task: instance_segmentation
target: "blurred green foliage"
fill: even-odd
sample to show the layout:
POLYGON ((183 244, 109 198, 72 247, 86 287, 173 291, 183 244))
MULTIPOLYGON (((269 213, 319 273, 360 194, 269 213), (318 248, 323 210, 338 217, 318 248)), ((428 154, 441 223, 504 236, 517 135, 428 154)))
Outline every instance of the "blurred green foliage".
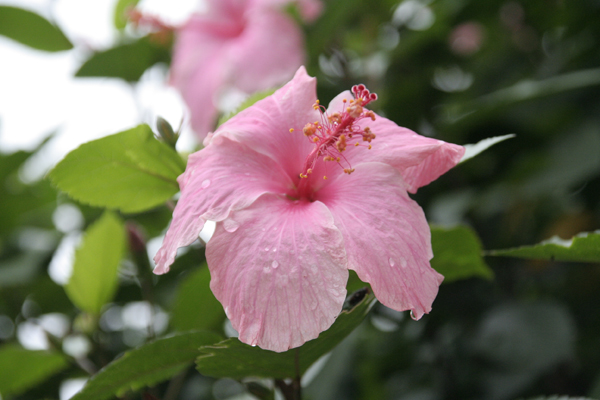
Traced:
POLYGON ((39 15, 30 11, 14 7, 1 5, 0 8, 0 34, 35 49, 51 52, 70 50, 74 47, 61 30, 39 15))
MULTIPOLYGON (((316 377, 305 383, 304 396, 308 399, 481 399, 502 400, 557 395, 600 397, 600 267, 597 262, 557 262, 545 253, 533 260, 488 256, 483 263, 477 249, 503 249, 538 243, 555 235, 564 239, 599 228, 600 222, 600 12, 600 1, 417 0, 328 0, 321 18, 305 27, 309 73, 317 76, 322 104, 360 81, 379 95, 375 111, 419 133, 462 144, 514 133, 517 137, 501 143, 461 165, 414 195, 438 230, 433 230, 434 265, 453 261, 458 269, 462 258, 443 255, 469 252, 463 265, 478 266, 472 274, 456 269, 455 280, 442 285, 431 313, 418 322, 377 304, 363 323, 335 348, 316 377)), ((216 379, 199 375, 191 365, 197 354, 192 349, 180 358, 173 352, 174 368, 153 379, 153 351, 172 332, 198 327, 227 335, 223 313, 210 294, 202 244, 196 244, 181 253, 168 275, 152 276, 148 249, 169 223, 171 210, 165 203, 177 190, 174 181, 184 162, 164 144, 155 140, 148 127, 137 128, 143 135, 127 139, 128 153, 113 136, 100 141, 100 147, 80 147, 56 168, 49 178, 68 194, 55 190, 47 180, 24 182, 19 172, 36 151, 0 155, 0 365, 0 391, 4 399, 58 398, 61 382, 93 376, 103 367, 112 374, 101 397, 107 398, 128 388, 154 387, 124 394, 128 399, 226 399, 252 387, 267 397, 272 390, 262 382, 216 379), (128 235, 128 248, 120 263, 116 293, 98 316, 79 311, 67 295, 54 266, 67 263, 77 237, 102 216, 102 207, 119 209, 128 235), (111 185, 79 162, 93 163, 103 150, 124 179, 133 171, 152 171, 145 179, 126 180, 105 199, 93 187, 111 185), (155 194, 148 203, 123 204, 124 191, 150 190, 155 194), (39 335, 51 352, 24 350, 14 343, 39 335), (139 370, 148 367, 151 379, 127 377, 131 359, 139 370), (186 320, 185 315, 206 305, 206 318, 195 319, 201 312, 186 320), (76 185, 63 184, 80 173, 76 185), (26 378, 13 364, 30 370, 26 378), (80 160, 70 166, 69 161, 80 152, 80 160)), ((121 42, 113 48, 91 56, 78 71, 78 76, 107 76, 134 82, 155 62, 169 63, 168 44, 132 37, 123 29, 121 42)), ((585 251, 600 253, 594 241, 585 251)), ((0 29, 0 33, 20 41, 14 34, 0 29)), ((121 9, 134 1, 118 1, 121 9)), ((24 38, 21 43, 40 48, 24 38)))

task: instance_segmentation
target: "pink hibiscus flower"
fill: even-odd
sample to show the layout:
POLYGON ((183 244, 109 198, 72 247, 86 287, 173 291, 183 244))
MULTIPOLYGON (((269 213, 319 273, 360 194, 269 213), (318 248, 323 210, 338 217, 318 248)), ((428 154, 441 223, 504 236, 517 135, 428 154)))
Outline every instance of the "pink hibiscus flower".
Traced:
MULTIPOLYGON (((289 80, 304 60, 304 44, 301 32, 292 19, 285 14, 281 7, 293 0, 208 0, 208 13, 193 15, 184 26, 176 30, 176 39, 171 67, 171 82, 181 93, 191 112, 191 125, 201 139, 213 128, 218 112, 215 104, 222 90, 233 87, 247 93, 268 89, 289 80)), ((307 19, 315 18, 320 10, 320 3, 316 0, 299 0, 298 5, 301 12, 307 19)))
POLYGON ((354 270, 362 280, 369 283, 380 302, 396 310, 410 310, 417 319, 429 311, 443 277, 430 267, 429 261, 432 257, 429 228, 422 210, 407 194, 432 181, 456 164, 464 152, 463 147, 421 136, 367 110, 365 106, 377 97, 360 85, 337 96, 326 111, 316 100, 316 81, 301 67, 291 81, 272 95, 236 115, 205 140, 206 148, 190 156, 185 173, 179 177, 181 195, 163 245, 155 257, 157 274, 167 273, 178 248, 193 243, 207 220, 218 221, 215 233, 207 244, 206 255, 211 275, 211 289, 221 303, 243 342, 279 352, 302 345, 330 327, 341 310, 345 298, 348 269, 354 270))

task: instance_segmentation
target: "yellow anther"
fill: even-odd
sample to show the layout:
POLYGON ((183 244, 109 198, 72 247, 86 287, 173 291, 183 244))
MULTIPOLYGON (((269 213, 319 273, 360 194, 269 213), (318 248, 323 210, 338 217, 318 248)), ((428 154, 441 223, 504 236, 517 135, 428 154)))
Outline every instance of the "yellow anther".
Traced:
POLYGON ((359 146, 359 145, 358 141, 356 144, 355 142, 355 146, 359 146))
POLYGON ((323 179, 325 180, 329 179, 325 176, 323 176, 323 179))
POLYGON ((348 174, 350 174, 356 170, 352 168, 347 168, 343 170, 345 171, 344 172, 348 174))
POLYGON ((305 174, 300 173, 300 175, 299 173, 300 178, 305 178, 309 177, 305 174))
POLYGON ((356 101, 357 102, 351 102, 349 107, 347 107, 347 111, 349 115, 353 118, 359 118, 363 111, 363 109, 360 103, 361 102, 356 101))
POLYGON ((304 126, 303 131, 306 136, 311 136, 316 132, 316 128, 314 124, 311 124, 309 123, 304 126))
POLYGON ((307 171, 307 175, 312 173, 314 171, 312 169, 308 169, 307 171))
POLYGON ((342 133, 339 137, 338 141, 336 142, 336 146, 339 152, 342 152, 346 150, 346 136, 343 134, 342 133))
POLYGON ((294 128, 290 128, 289 131, 290 133, 294 132, 294 128))
POLYGON ((347 103, 347 99, 344 98, 343 101, 343 103, 347 103))
POLYGON ((337 157, 336 161, 339 162, 340 162, 341 158, 339 157, 337 157))
POLYGON ((341 121, 341 115, 337 112, 333 114, 329 116, 328 115, 328 120, 332 123, 338 123, 338 125, 341 121))
POLYGON ((376 118, 374 113, 371 111, 367 111, 365 115, 366 117, 370 117, 374 122, 376 118))
POLYGON ((369 150, 372 149, 372 145, 369 145, 368 148, 369 150))

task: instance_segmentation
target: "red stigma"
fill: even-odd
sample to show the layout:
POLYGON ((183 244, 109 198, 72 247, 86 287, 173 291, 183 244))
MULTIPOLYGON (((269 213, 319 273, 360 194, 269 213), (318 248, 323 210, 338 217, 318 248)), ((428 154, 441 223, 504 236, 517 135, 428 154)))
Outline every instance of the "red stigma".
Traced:
POLYGON ((303 134, 316 145, 307 158, 302 170, 299 174, 301 180, 299 188, 306 189, 306 179, 313 172, 316 162, 336 162, 346 174, 351 174, 354 170, 343 153, 351 148, 361 146, 371 150, 371 142, 376 136, 369 127, 359 127, 357 122, 367 118, 375 121, 375 114, 363 107, 371 102, 377 100, 377 95, 369 91, 364 84, 352 86, 352 92, 355 98, 350 100, 344 99, 342 110, 330 110, 331 115, 317 100, 313 107, 321 112, 321 121, 309 122, 303 127, 303 134))

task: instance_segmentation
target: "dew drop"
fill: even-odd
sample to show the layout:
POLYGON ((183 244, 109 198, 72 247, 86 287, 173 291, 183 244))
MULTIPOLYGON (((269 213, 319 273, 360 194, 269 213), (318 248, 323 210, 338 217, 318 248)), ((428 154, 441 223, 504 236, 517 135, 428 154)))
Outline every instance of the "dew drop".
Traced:
POLYGON ((415 315, 413 311, 414 310, 410 310, 410 316, 413 320, 418 321, 418 319, 415 315))
POLYGON ((273 248, 272 251, 275 252, 278 250, 275 248, 273 248))
POLYGON ((239 227, 239 223, 236 221, 230 218, 223 221, 223 226, 226 231, 232 233, 236 231, 239 227))
POLYGON ((274 269, 278 268, 279 264, 278 261, 275 260, 271 262, 273 263, 271 264, 274 269))
POLYGON ((406 268, 407 266, 407 260, 403 257, 401 257, 400 260, 400 265, 402 268, 406 268))
POLYGON ((269 247, 265 247, 265 249, 264 250, 268 252, 270 249, 269 247))
POLYGON ((206 189, 211 183, 212 182, 208 179, 205 179, 202 183, 201 185, 202 189, 206 189))
POLYGON ((393 267, 395 266, 395 261, 390 257, 388 260, 390 266, 393 267))

